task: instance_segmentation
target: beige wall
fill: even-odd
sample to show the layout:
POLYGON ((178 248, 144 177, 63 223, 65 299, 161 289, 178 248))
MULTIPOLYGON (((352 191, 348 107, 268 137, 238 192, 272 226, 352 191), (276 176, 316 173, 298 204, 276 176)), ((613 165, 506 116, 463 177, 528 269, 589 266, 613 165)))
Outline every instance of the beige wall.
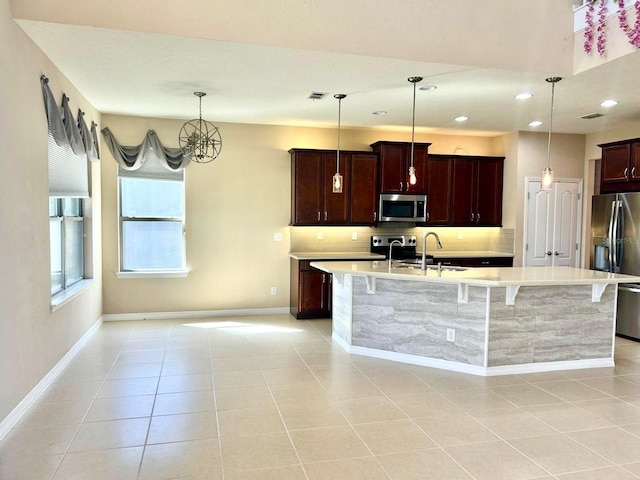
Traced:
POLYGON ((0 160, 3 173, 0 177, 0 217, 3 221, 0 239, 0 384, 0 422, 14 408, 55 365, 74 343, 102 316, 100 217, 100 177, 99 166, 94 165, 92 188, 98 215, 91 220, 90 235, 93 239, 94 262, 90 267, 97 279, 94 285, 54 313, 50 312, 50 289, 48 195, 47 128, 39 78, 42 73, 50 77, 50 86, 57 99, 61 100, 63 90, 69 96, 71 109, 75 113, 79 106, 85 111, 87 121, 100 121, 99 115, 46 57, 11 20, 8 1, 0 0, 0 106, 0 141, 1 149, 0 160))
MULTIPOLYGON (((187 262, 189 271, 188 278, 118 279, 117 164, 108 151, 103 150, 102 174, 103 206, 104 309, 107 314, 196 311, 287 307, 289 302, 290 200, 290 148, 336 148, 336 129, 327 129, 218 123, 223 141, 223 149, 219 158, 208 164, 191 164, 186 171, 187 262), (284 233, 284 242, 273 242, 273 233, 284 233), (278 287, 278 295, 272 296, 269 289, 273 286, 278 287)), ((163 143, 169 146, 177 146, 177 135, 184 121, 103 115, 103 126, 108 126, 121 144, 139 144, 148 129, 154 129, 163 143)), ((466 153, 480 155, 500 155, 502 146, 485 137, 452 136, 417 133, 416 141, 431 141, 430 153, 449 153, 463 148, 466 153)), ((410 137, 408 132, 390 132, 360 129, 346 129, 342 131, 341 146, 345 149, 370 150, 369 144, 379 140, 407 141, 410 137)))
MULTIPOLYGON (((513 202, 515 210, 515 225, 514 266, 521 266, 523 257, 525 197, 525 181, 526 177, 540 178, 542 170, 547 166, 548 133, 518 132, 517 148, 516 173, 511 172, 511 179, 514 183, 508 187, 508 197, 505 191, 504 203, 513 202)), ((554 178, 575 178, 582 179, 584 174, 584 163, 583 158, 585 147, 585 135, 559 134, 554 133, 552 137, 551 156, 550 165, 554 173, 554 178)), ((513 150, 513 144, 509 149, 513 150)))

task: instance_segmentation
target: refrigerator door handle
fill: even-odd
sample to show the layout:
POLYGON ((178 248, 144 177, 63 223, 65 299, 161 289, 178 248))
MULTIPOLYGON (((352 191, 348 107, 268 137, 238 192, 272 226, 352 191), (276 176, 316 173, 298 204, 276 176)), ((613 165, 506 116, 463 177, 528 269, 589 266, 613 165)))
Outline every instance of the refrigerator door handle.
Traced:
POLYGON ((615 199, 611 204, 611 214, 609 219, 608 234, 608 244, 609 242, 608 254, 609 272, 614 272, 614 255, 615 243, 613 240, 613 234, 615 214, 617 201, 615 199))
POLYGON ((614 220, 612 242, 613 247, 614 245, 613 254, 613 263, 611 273, 620 273, 620 267, 619 263, 621 260, 622 253, 619 249, 618 236, 619 218, 622 211, 622 200, 616 200, 615 203, 616 204, 614 220))

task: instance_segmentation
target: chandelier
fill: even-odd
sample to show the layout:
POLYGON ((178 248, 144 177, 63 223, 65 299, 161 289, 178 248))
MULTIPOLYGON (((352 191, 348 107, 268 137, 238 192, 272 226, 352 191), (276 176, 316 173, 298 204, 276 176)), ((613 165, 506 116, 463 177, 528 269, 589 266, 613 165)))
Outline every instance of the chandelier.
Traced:
POLYGON ((199 99, 199 118, 188 121, 182 127, 179 134, 179 145, 182 150, 185 157, 194 162, 199 163, 207 163, 212 161, 218 157, 222 148, 222 142, 218 127, 207 121, 202 118, 202 98, 207 94, 204 92, 193 92, 199 99))

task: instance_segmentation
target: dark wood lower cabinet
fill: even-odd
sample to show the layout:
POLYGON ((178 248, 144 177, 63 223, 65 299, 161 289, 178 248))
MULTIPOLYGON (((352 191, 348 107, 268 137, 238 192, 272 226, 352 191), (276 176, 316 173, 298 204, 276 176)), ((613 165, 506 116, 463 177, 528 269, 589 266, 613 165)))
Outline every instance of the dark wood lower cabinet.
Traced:
POLYGON ((434 264, 441 263, 444 265, 450 265, 466 267, 513 267, 513 257, 434 257, 434 264))
POLYGON ((310 261, 306 260, 297 260, 292 258, 290 266, 290 312, 296 319, 331 318, 332 275, 321 271, 310 266, 310 261))

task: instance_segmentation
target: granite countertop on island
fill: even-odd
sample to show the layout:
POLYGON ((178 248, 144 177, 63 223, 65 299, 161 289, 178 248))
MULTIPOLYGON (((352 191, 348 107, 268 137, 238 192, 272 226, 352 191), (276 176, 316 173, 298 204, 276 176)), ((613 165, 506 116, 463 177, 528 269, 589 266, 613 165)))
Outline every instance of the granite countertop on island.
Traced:
POLYGON ((441 249, 439 250, 434 250, 428 251, 428 254, 433 256, 435 259, 443 257, 450 258, 473 258, 496 257, 512 258, 514 257, 513 253, 500 252, 494 251, 479 251, 447 250, 441 249))

